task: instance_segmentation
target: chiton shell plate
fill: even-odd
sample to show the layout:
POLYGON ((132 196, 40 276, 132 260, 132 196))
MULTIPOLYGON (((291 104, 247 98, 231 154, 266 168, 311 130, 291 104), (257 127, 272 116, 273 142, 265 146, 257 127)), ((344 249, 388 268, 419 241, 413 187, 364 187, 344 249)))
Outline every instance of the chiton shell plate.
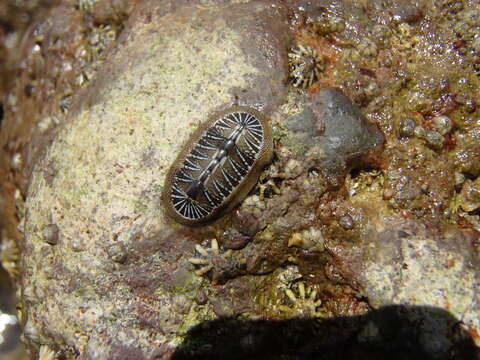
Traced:
POLYGON ((168 172, 162 196, 162 201, 167 214, 179 223, 187 225, 203 225, 211 222, 226 214, 242 201, 256 183, 263 168, 271 159, 273 151, 273 144, 271 128, 266 118, 257 110, 247 107, 233 107, 213 115, 194 132, 180 153, 168 172))

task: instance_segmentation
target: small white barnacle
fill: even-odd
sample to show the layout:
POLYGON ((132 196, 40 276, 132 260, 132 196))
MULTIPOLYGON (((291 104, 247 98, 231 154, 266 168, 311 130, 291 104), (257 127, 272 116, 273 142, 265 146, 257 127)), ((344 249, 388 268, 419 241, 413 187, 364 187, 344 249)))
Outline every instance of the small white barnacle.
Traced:
POLYGON ((180 153, 168 172, 162 197, 162 201, 168 215, 178 222, 187 225, 202 225, 212 222, 230 211, 241 202, 257 182, 263 168, 271 159, 273 152, 273 144, 271 128, 267 119, 257 110, 247 107, 233 107, 213 115, 194 132, 180 153))
POLYGON ((42 345, 40 348, 38 360, 55 360, 55 352, 47 345, 42 345))
POLYGON ((292 48, 288 54, 288 58, 290 71, 290 78, 292 85, 296 87, 307 88, 319 79, 321 73, 324 69, 324 64, 323 60, 314 49, 308 46, 299 44, 298 46, 292 48))
POLYGON ((317 296, 318 292, 314 287, 306 286, 304 282, 302 281, 297 284, 297 292, 295 293, 292 289, 288 288, 284 291, 292 306, 278 305, 278 309, 288 315, 296 317, 312 318, 313 317, 323 317, 324 315, 320 308, 322 301, 317 296))

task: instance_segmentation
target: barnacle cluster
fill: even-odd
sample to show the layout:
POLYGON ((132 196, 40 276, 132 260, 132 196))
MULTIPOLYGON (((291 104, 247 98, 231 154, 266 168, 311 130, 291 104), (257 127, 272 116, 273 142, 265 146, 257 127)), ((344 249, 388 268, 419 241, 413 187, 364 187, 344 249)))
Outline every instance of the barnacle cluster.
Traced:
POLYGON ((262 173, 258 187, 259 187, 259 198, 262 202, 267 198, 271 197, 273 194, 278 195, 282 194, 281 188, 281 184, 283 180, 287 179, 291 179, 296 177, 300 175, 303 170, 303 165, 298 161, 294 159, 289 159, 285 164, 279 167, 273 164, 267 169, 262 173))
POLYGON ((266 193, 270 193, 270 189, 274 194, 278 195, 282 193, 280 189, 271 178, 266 181, 267 182, 261 183, 259 183, 259 197, 262 202, 266 197, 266 193))
POLYGON ((290 79, 294 87, 308 88, 309 87, 320 78, 320 74, 325 68, 323 59, 320 57, 314 49, 308 46, 299 44, 297 47, 292 48, 288 54, 290 73, 290 79))
POLYGON ((220 248, 217 239, 212 239, 210 243, 210 248, 206 248, 198 243, 195 248, 199 256, 197 257, 189 258, 188 261, 198 267, 195 271, 195 274, 199 276, 208 276, 211 280, 213 284, 221 284, 230 278, 233 278, 241 269, 245 262, 246 261, 240 261, 240 262, 233 258, 234 253, 231 249, 224 251, 220 248))
POLYGON ((105 59, 107 51, 110 45, 116 40, 119 29, 112 25, 108 24, 102 24, 102 25, 93 27, 88 37, 89 50, 88 59, 89 63, 93 63, 96 61, 105 59))
POLYGON ((306 287, 304 282, 298 282, 297 289, 297 295, 293 290, 289 288, 285 289, 285 294, 288 298, 292 306, 280 305, 278 307, 279 310, 289 315, 297 317, 322 317, 323 313, 319 309, 322 303, 320 299, 317 299, 317 292, 314 288, 310 286, 306 287))
MULTIPOLYGON (((195 272, 196 275, 201 276, 207 273, 213 269, 214 265, 211 261, 212 257, 220 256, 220 250, 217 239, 212 239, 210 245, 210 249, 207 249, 198 243, 195 248, 201 257, 190 258, 189 260, 192 264, 200 266, 195 272)), ((231 256, 231 250, 229 250, 222 255, 227 258, 231 256)))

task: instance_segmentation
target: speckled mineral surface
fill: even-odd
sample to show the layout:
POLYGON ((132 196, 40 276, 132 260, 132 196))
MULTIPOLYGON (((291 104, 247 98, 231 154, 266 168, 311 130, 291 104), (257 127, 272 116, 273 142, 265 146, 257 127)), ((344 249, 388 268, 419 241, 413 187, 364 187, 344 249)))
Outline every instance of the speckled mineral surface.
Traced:
POLYGON ((472 359, 479 354, 480 211, 479 12, 479 1, 374 1, 174 0, 142 1, 72 0, 36 7, 29 2, 0 2, 0 65, 0 170, 0 265, 17 286, 18 317, 30 357, 43 359, 309 359, 314 358, 363 359, 399 357, 413 359, 472 359), (273 125, 274 158, 261 174, 258 184, 236 210, 211 225, 195 228, 182 227, 165 216, 160 200, 166 172, 191 133, 213 112, 235 105, 251 106, 262 112, 273 125), (12 20, 5 14, 16 8, 12 20))
POLYGON ((287 23, 285 11, 269 2, 208 6, 189 6, 164 14, 159 13, 161 6, 140 8, 131 17, 132 26, 122 34, 119 44, 86 93, 75 100, 68 117, 58 130, 54 140, 34 167, 26 201, 25 242, 24 258, 26 270, 21 283, 25 300, 25 336, 35 343, 48 344, 53 339, 71 346, 85 358, 121 358, 125 356, 152 356, 178 343, 187 328, 213 316, 212 308, 195 304, 195 295, 200 290, 201 278, 195 277, 187 260, 188 255, 192 256, 194 243, 172 229, 179 227, 167 224, 159 200, 166 171, 185 141, 198 124, 211 112, 236 103, 258 107, 268 114, 278 105, 285 90, 283 84, 286 78, 284 62, 287 23))

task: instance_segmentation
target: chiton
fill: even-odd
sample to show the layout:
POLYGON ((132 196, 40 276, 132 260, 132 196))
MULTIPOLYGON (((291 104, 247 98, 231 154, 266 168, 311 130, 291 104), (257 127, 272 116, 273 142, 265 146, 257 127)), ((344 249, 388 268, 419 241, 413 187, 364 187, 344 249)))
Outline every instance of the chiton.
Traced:
POLYGON ((273 143, 271 129, 267 119, 257 110, 247 107, 233 107, 213 115, 194 132, 171 167, 167 175, 162 196, 164 206, 168 215, 178 222, 187 225, 203 225, 211 222, 226 214, 242 201, 258 180, 261 170, 271 159, 273 152, 273 143))

